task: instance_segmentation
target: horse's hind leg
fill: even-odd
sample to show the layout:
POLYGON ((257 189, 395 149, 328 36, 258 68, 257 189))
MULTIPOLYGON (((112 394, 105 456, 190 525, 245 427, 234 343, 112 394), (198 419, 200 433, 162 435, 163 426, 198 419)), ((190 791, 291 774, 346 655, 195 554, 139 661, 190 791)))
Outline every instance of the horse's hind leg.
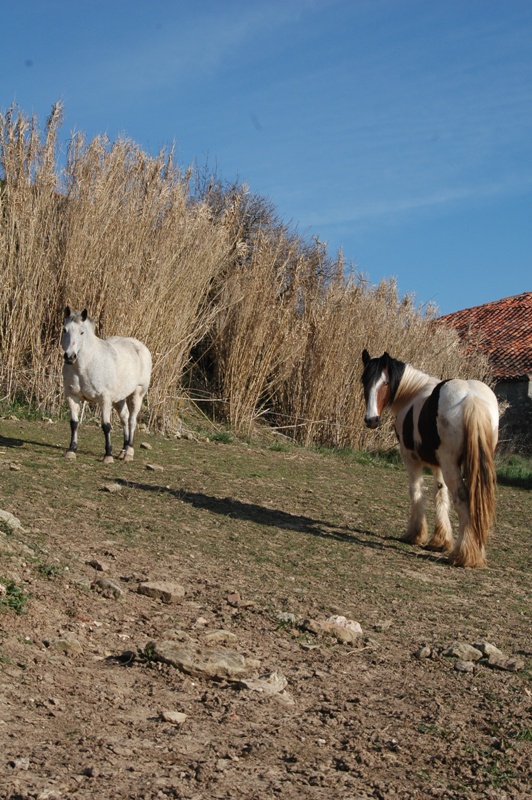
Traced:
POLYGON ((124 442, 124 461, 132 461, 134 457, 134 438, 137 422, 137 417, 141 407, 143 398, 144 395, 139 392, 136 392, 127 398, 127 405, 129 409, 129 427, 128 425, 129 435, 128 440, 124 442))
POLYGON ((407 451, 401 453, 409 476, 410 482, 409 490, 411 503, 411 512, 407 527, 406 533, 401 537, 401 541, 419 545, 424 544, 428 533, 424 507, 423 475, 421 462, 407 451))
POLYGON ((125 399, 114 404, 114 406, 119 415, 123 431, 123 446, 118 458, 123 460, 126 459, 128 445, 130 436, 129 431, 129 410, 125 399))
POLYGON ((437 467, 433 467, 434 483, 435 525, 433 534, 426 546, 428 550, 447 551, 452 549, 454 543, 452 529, 449 517, 449 513, 450 503, 448 490, 443 478, 442 471, 437 467))
POLYGON ((453 501, 459 520, 459 532, 455 546, 449 556, 449 561, 453 566, 470 567, 482 567, 486 565, 485 549, 479 546, 475 538, 470 518, 469 503, 469 493, 462 476, 461 471, 457 464, 450 465, 446 470, 442 463, 443 474, 452 496, 453 501))
POLYGON ((67 402, 69 407, 71 436, 69 447, 65 454, 65 457, 71 459, 75 459, 78 445, 78 437, 79 413, 80 405, 78 401, 71 397, 67 397, 67 402))

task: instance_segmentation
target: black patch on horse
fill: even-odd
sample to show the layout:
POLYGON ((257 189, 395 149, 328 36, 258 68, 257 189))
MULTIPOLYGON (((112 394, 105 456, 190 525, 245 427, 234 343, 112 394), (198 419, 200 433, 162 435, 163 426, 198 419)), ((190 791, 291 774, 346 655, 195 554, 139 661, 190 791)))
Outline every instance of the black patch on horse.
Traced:
POLYGON ((424 402, 419 415, 418 424, 419 444, 415 446, 414 439, 413 407, 410 408, 405 417, 403 424, 403 443, 410 451, 415 451, 422 461, 428 464, 437 465, 436 451, 441 443, 437 427, 438 406, 441 389, 447 381, 442 381, 436 385, 431 394, 424 402))

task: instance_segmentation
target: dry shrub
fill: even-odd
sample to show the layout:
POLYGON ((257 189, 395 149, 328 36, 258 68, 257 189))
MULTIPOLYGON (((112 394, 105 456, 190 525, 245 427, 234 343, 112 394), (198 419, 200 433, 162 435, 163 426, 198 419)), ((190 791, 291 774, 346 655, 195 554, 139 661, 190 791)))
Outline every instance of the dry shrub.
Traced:
POLYGON ((220 304, 213 328, 213 349, 216 368, 216 384, 220 390, 223 403, 222 413, 234 428, 249 433, 256 419, 271 410, 272 400, 279 378, 298 356, 302 343, 297 334, 295 323, 298 317, 297 306, 301 281, 307 264, 284 238, 271 239, 267 234, 260 234, 255 238, 251 255, 235 265, 225 277, 220 290, 220 304))
POLYGON ((271 203, 234 184, 226 189, 216 179, 205 181, 204 193, 191 191, 191 171, 181 173, 170 150, 151 158, 127 138, 111 143, 103 136, 86 143, 82 135, 72 136, 61 168, 56 153, 62 109, 54 106, 42 137, 35 122, 13 108, 0 117, 0 301, 0 385, 7 400, 20 399, 54 414, 62 403, 60 331, 64 306, 87 308, 100 336, 133 335, 144 341, 153 353, 154 369, 149 398, 149 425, 165 432, 176 428, 184 371, 192 371, 191 354, 200 354, 207 393, 233 427, 247 433, 261 417, 302 443, 342 447, 388 446, 395 441, 389 425, 368 435, 363 425, 364 411, 360 381, 362 348, 376 355, 388 350, 390 354, 438 376, 486 376, 487 366, 479 357, 467 360, 455 333, 434 324, 434 310, 419 311, 410 297, 400 299, 393 279, 372 288, 360 275, 346 279, 342 255, 332 261, 320 242, 309 243, 294 235, 278 219, 271 203))
POLYGON ((35 123, 12 111, 0 119, 2 164, 6 182, 2 197, 1 253, 2 383, 9 400, 18 395, 40 407, 56 410, 61 398, 59 338, 64 305, 87 309, 101 335, 133 335, 144 341, 153 353, 154 368, 150 402, 150 422, 163 430, 174 426, 181 378, 192 346, 211 323, 212 308, 207 301, 210 282, 226 265, 230 248, 224 226, 212 224, 207 205, 188 203, 188 175, 182 176, 169 153, 150 158, 131 142, 121 139, 112 145, 101 136, 87 144, 79 134, 71 140, 65 167, 58 179, 52 151, 61 111, 55 108, 43 147, 39 143, 35 123))
POLYGON ((448 377, 459 375, 466 377, 483 375, 487 368, 486 361, 477 358, 475 362, 465 354, 454 331, 433 324, 434 311, 431 307, 423 312, 416 308, 412 297, 399 298, 395 280, 384 280, 376 287, 369 286, 362 275, 346 280, 339 273, 336 279, 306 303, 300 331, 307 340, 301 357, 282 391, 286 414, 294 419, 294 438, 307 446, 311 444, 340 448, 351 447, 359 449, 392 447, 396 441, 390 419, 377 431, 368 432, 363 424, 364 402, 360 379, 362 371, 361 353, 365 347, 374 355, 381 355, 386 349, 393 357, 409 362, 430 374, 448 377))

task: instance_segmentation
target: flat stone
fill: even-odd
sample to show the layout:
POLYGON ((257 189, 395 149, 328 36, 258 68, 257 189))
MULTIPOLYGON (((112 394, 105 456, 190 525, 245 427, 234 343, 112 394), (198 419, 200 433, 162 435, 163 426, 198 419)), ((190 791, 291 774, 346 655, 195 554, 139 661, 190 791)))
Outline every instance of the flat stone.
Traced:
POLYGON ((472 646, 480 651, 484 656, 496 655, 502 657, 503 655, 502 651, 494 645, 488 642, 484 641, 480 641, 472 644, 472 646))
POLYGON ((173 641, 163 641, 161 642, 152 642, 149 646, 152 656, 156 660, 169 664, 186 673, 198 677, 205 677, 213 679, 239 680, 250 676, 259 663, 254 660, 247 659, 238 652, 222 647, 208 647, 197 644, 179 644, 173 641))
POLYGON ((182 712, 174 711, 162 711, 160 715, 162 720, 169 723, 180 726, 185 722, 187 718, 187 714, 182 712))
POLYGON ((106 577, 99 577, 93 582, 92 587, 98 589, 107 597, 114 597, 115 599, 119 599, 124 596, 124 591, 116 581, 106 577))
POLYGON ((479 660, 483 657, 483 653, 479 650, 471 645, 458 642, 454 642, 442 652, 445 657, 455 657, 463 661, 475 662, 479 660))
POLYGON ((19 520, 14 515, 7 511, 0 509, 0 520, 4 522, 9 528, 13 530, 22 531, 22 526, 19 520))
POLYGON ((68 637, 58 637, 60 638, 46 639, 42 641, 48 649, 67 654, 81 654, 83 651, 81 644, 77 639, 68 637))
POLYGON ((161 600, 164 604, 170 604, 179 602, 185 597, 185 590, 183 586, 174 582, 164 581, 151 581, 139 584, 138 589, 138 593, 152 598, 161 600))
POLYGON ((470 673, 474 671, 475 667, 473 661, 468 661, 457 659, 454 664, 454 669, 460 672, 466 673, 470 673))
POLYGON ((487 661, 488 666, 493 668, 512 672, 516 672, 524 669, 525 665, 524 659, 517 657, 507 657, 503 655, 490 654, 487 661))

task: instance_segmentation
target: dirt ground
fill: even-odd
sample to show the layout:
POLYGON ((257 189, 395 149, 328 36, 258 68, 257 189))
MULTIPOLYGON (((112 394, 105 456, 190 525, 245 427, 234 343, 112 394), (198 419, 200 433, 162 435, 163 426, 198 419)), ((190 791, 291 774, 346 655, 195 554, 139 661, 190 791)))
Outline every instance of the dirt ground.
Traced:
POLYGON ((214 442, 202 437, 163 439, 140 432, 133 463, 102 464, 103 436, 93 423, 81 427, 78 459, 63 459, 69 424, 10 420, 0 420, 0 507, 17 517, 23 529, 0 525, 0 667, 0 797, 12 800, 70 798, 93 800, 180 798, 188 800, 343 799, 525 800, 531 796, 532 733, 531 710, 530 530, 531 492, 499 486, 497 525, 484 571, 452 569, 442 557, 398 542, 408 514, 407 480, 403 468, 358 464, 351 458, 256 444, 214 442), (157 660, 163 642, 235 652, 248 669, 247 677, 217 677, 157 660), (488 642, 503 651, 506 669, 445 655, 450 644, 488 642), (345 642, 337 629, 323 625, 334 615, 359 623, 362 633, 345 642), (145 582, 169 582, 175 594, 148 596, 137 591, 145 582))

